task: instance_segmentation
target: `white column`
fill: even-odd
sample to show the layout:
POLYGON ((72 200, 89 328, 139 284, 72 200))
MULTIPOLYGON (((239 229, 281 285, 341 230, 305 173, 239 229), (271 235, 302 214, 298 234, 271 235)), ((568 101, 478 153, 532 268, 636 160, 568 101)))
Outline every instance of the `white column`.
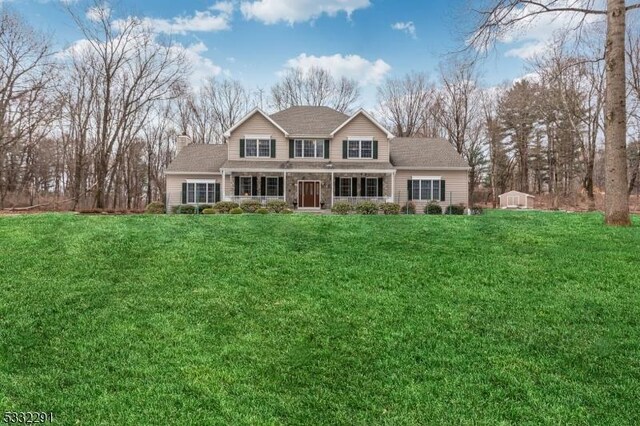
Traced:
POLYGON ((225 176, 225 172, 226 171, 222 170, 222 174, 221 191, 221 201, 226 201, 226 196, 225 185, 226 181, 225 176))
POLYGON ((395 170, 391 175, 391 202, 395 202, 394 198, 395 188, 395 170))
POLYGON ((283 192, 284 200, 286 203, 287 199, 287 188, 286 171, 284 171, 283 174, 283 192))
POLYGON ((335 189, 334 185, 335 185, 334 173, 332 170, 331 175, 331 181, 330 179, 331 185, 331 206, 329 207, 333 207, 334 203, 334 199, 335 189))

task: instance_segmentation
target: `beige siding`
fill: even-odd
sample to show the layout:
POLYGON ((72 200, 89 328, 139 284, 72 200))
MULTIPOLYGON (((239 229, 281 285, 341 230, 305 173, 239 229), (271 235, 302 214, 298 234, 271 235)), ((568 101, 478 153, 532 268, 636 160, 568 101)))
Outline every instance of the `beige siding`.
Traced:
POLYGON ((288 160, 289 156, 289 151, 288 142, 283 133, 260 113, 256 113, 234 131, 228 141, 229 150, 228 155, 229 160, 241 160, 240 153, 240 139, 244 139, 246 135, 267 135, 276 140, 276 158, 256 158, 256 160, 263 161, 271 160, 278 161, 288 160))
MULTIPOLYGON (((448 171, 432 170, 398 170, 395 177, 395 192, 394 197, 402 206, 408 201, 407 186, 407 181, 413 177, 426 176, 439 176, 445 181, 446 193, 446 200, 439 202, 441 206, 445 207, 451 204, 462 204, 466 206, 468 201, 468 172, 465 170, 448 171)), ((414 200, 417 212, 421 213, 428 202, 429 201, 414 200)))
POLYGON ((166 203, 169 208, 173 206, 181 204, 182 190, 182 183, 188 180, 214 180, 217 182, 221 182, 221 175, 217 174, 203 174, 199 175, 166 175, 166 203))
POLYGON ((387 138, 386 133, 381 130, 366 117, 360 114, 337 133, 331 143, 330 155, 331 161, 344 161, 343 156, 343 141, 350 137, 365 136, 371 136, 378 141, 378 160, 348 160, 356 162, 369 162, 376 161, 389 162, 389 142, 387 138))

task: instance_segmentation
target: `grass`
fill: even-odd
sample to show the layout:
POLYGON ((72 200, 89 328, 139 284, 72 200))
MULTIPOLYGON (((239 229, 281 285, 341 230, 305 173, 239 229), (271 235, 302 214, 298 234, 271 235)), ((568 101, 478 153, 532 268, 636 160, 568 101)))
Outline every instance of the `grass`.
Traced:
POLYGON ((36 215, 0 217, 0 411, 53 411, 59 424, 472 424, 638 424, 640 417, 640 220, 631 228, 606 228, 599 214, 493 212, 481 217, 387 216, 125 216, 36 215))

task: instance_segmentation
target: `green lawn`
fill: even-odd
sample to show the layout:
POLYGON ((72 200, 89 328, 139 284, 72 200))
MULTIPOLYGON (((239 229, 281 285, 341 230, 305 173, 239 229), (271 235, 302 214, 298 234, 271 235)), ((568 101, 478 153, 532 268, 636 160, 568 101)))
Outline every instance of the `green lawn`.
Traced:
POLYGON ((256 215, 230 216, 128 216, 32 215, 0 218, 0 411, 53 411, 59 424, 452 424, 637 424, 640 420, 640 219, 628 229, 605 228, 600 214, 492 212, 481 217, 256 215))

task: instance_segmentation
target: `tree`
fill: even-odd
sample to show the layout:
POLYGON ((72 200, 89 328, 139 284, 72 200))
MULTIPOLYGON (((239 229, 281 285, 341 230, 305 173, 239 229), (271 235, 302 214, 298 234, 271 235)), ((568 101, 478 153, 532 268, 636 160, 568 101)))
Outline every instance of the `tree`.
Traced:
POLYGON ((417 135, 424 126, 427 114, 432 104, 435 92, 434 85, 430 84, 426 74, 413 72, 408 74, 401 78, 387 78, 378 89, 378 108, 385 122, 393 129, 396 136, 405 137, 417 135))
POLYGON ((313 67, 306 71, 301 68, 297 67, 288 69, 282 79, 271 88, 271 95, 274 108, 281 110, 300 105, 327 106, 342 112, 349 112, 360 97, 360 88, 356 80, 345 78, 335 79, 325 68, 313 67))
POLYGON ((513 29, 525 26, 543 14, 573 14, 582 18, 575 25, 574 30, 583 29, 586 18, 594 16, 606 16, 607 32, 605 47, 606 75, 605 130, 605 166, 606 170, 605 191, 605 222, 610 225, 630 225, 629 202, 627 183, 626 129, 627 123, 625 61, 625 34, 627 13, 640 7, 640 3, 626 5, 624 0, 607 0, 605 9, 596 8, 594 0, 491 0, 474 9, 478 19, 469 41, 470 45, 482 51, 513 29))

